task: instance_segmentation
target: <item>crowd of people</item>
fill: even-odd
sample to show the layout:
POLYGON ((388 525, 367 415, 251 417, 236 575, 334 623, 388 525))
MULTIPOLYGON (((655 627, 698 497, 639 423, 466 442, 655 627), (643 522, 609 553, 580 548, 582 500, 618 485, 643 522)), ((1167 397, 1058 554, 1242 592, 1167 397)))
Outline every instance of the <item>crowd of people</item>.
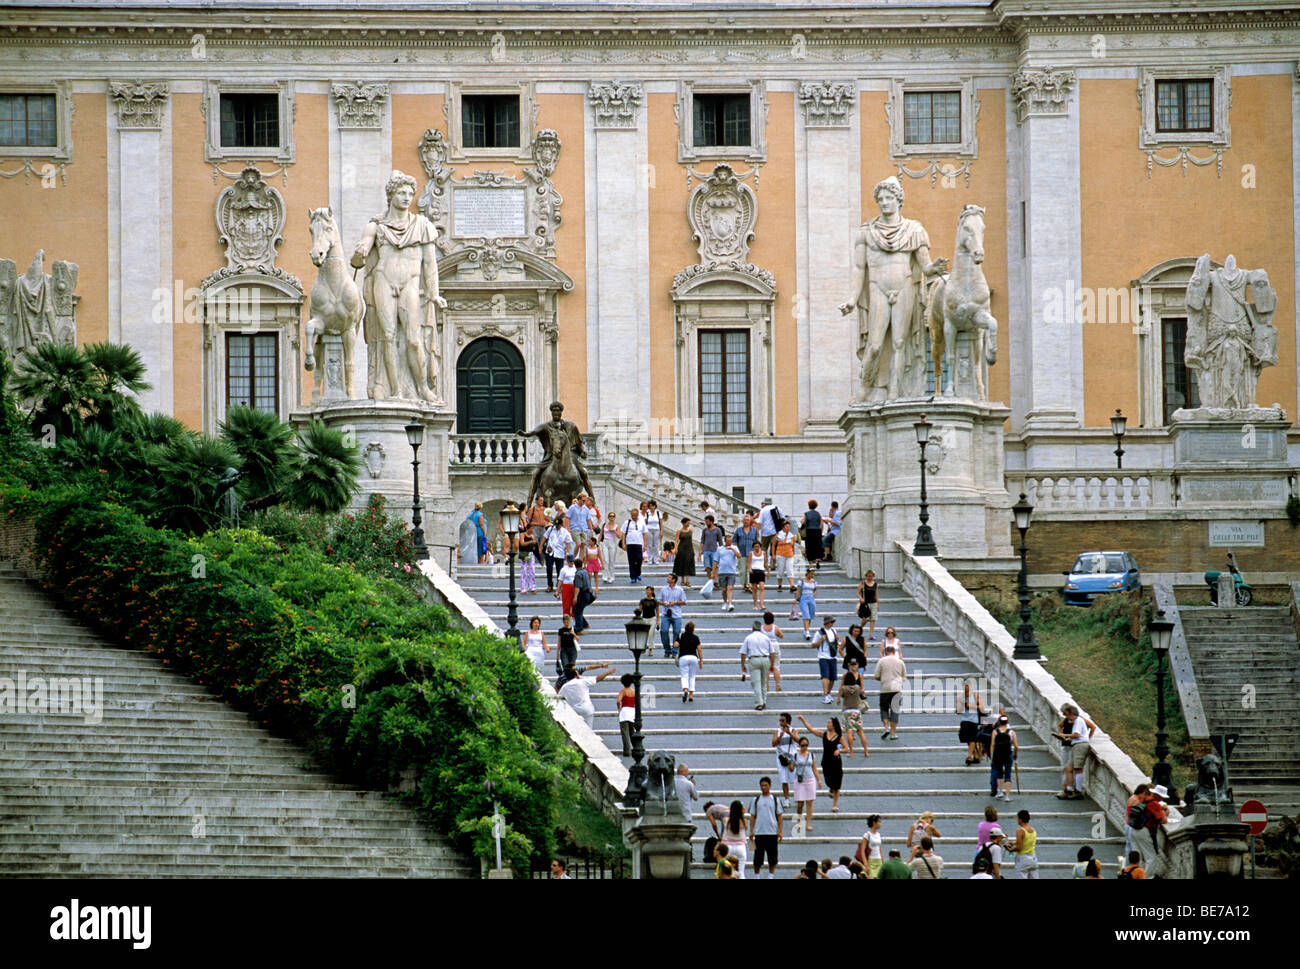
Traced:
MULTIPOLYGON (((751 684, 756 711, 766 710, 770 691, 781 693, 781 648, 787 634, 768 605, 769 586, 794 597, 787 619, 800 623, 804 642, 816 650, 823 705, 840 704, 820 728, 798 713, 804 735, 783 712, 771 736, 779 794, 765 775, 752 802, 704 803, 704 816, 714 833, 705 846, 718 878, 743 878, 751 860, 755 877, 774 877, 790 808, 802 835, 814 831, 817 792, 828 792, 831 813, 838 813, 846 758, 871 756, 862 717, 868 710, 866 679, 878 681, 881 741, 896 741, 907 674, 902 642, 891 625, 877 638, 879 594, 875 573, 868 570, 857 586, 856 621, 841 635, 834 616, 817 617, 817 578, 821 564, 832 557, 841 522, 837 501, 824 516, 813 499, 796 525, 769 500, 728 533, 707 501, 701 503, 700 528, 684 516, 676 529, 666 523, 654 500, 641 503, 623 515, 601 512, 585 493, 571 504, 548 506, 541 497, 521 511, 518 541, 523 595, 540 595, 538 565, 546 569, 546 592, 559 600, 563 619, 553 646, 534 615, 520 645, 540 672, 553 652, 559 694, 593 727, 595 714, 590 687, 618 672, 608 664, 578 665, 579 641, 590 624, 584 614, 604 585, 616 584, 620 552, 626 561, 628 583, 639 586, 646 563, 671 566, 662 586, 645 585, 636 612, 656 627, 662 657, 678 662, 682 704, 694 703, 698 676, 705 666, 705 646, 686 617, 686 588, 715 596, 722 612, 735 612, 737 594, 747 595, 757 617, 739 647, 740 677, 751 684), (795 563, 807 562, 797 579, 795 563)), ((905 849, 883 850, 880 815, 871 815, 853 856, 808 861, 796 878, 938 878, 968 865, 943 858, 935 848, 942 837, 927 810, 907 830, 905 849)), ((965 765, 989 764, 990 798, 1009 803, 1019 742, 1004 712, 991 717, 968 685, 958 708, 958 743, 965 745, 965 765)), ((1018 810, 1013 834, 1002 828, 994 803, 977 827, 975 853, 969 865, 970 879, 1037 878, 1036 833, 1027 810, 1018 810)), ((1116 868, 1120 878, 1142 878, 1161 861, 1166 790, 1143 784, 1130 800, 1124 852, 1116 868)), ((1062 799, 1083 798, 1082 775, 1095 725, 1066 704, 1054 736, 1064 747, 1062 799)), ((630 757, 635 705, 634 677, 624 673, 616 700, 623 756, 630 757)), ((1101 878, 1101 862, 1085 846, 1072 873, 1077 878, 1101 878)), ((480 505, 470 514, 479 535, 480 562, 491 556, 480 505)), ((684 764, 677 790, 695 793, 684 764)), ((509 536, 501 528, 503 549, 511 551, 509 536)))

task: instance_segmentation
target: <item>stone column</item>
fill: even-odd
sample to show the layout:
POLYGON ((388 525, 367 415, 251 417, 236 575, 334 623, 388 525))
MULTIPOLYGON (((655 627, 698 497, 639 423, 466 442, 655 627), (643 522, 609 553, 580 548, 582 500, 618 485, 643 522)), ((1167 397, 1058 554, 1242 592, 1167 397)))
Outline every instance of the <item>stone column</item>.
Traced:
POLYGON ((587 255, 588 259, 587 395, 590 427, 626 431, 640 426, 649 418, 650 382, 649 341, 648 140, 643 86, 638 82, 594 81, 589 85, 586 165, 589 198, 587 255))
POLYGON ((857 367, 825 366, 829 359, 846 353, 851 361, 856 348, 855 316, 844 316, 837 310, 848 289, 851 272, 852 231, 860 222, 859 141, 857 134, 857 94, 855 82, 825 81, 800 83, 798 97, 802 110, 796 114, 796 248, 800 256, 795 304, 799 362, 799 410, 806 434, 840 437, 836 421, 853 394, 852 380, 857 367))
POLYGON ((117 232, 117 307, 117 326, 110 325, 110 339, 132 346, 142 357, 151 389, 140 394, 140 404, 145 411, 173 411, 172 327, 184 319, 185 307, 177 302, 176 290, 184 297, 184 287, 174 286, 170 268, 170 149, 168 105, 169 91, 167 83, 109 82, 109 139, 116 137, 117 185, 110 184, 109 191, 117 196, 118 223, 109 230, 117 232))
MULTIPOLYGON (((392 170, 392 147, 389 85, 385 83, 332 83, 331 92, 335 110, 330 119, 330 202, 340 231, 346 259, 350 259, 368 221, 382 209, 383 187, 392 170)), ((364 394, 368 364, 368 349, 363 339, 357 339, 354 357, 354 393, 364 394)), ((364 280, 364 270, 359 270, 355 278, 359 287, 364 280)))
POLYGON ((1076 296, 1081 278, 1080 150, 1077 98, 1070 98, 1076 79, 1074 71, 1024 68, 1012 79, 1012 93, 1021 127, 1023 170, 1022 189, 1025 202, 1025 253, 1021 274, 1027 315, 1026 357, 1019 365, 1025 369, 1025 421, 1028 428, 1066 428, 1083 424, 1082 333, 1076 296))

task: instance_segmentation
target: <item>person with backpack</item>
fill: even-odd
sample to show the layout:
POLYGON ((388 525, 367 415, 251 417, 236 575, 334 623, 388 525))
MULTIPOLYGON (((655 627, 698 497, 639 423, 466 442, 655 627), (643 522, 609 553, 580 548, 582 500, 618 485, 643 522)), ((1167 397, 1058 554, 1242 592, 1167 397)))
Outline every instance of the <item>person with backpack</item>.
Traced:
POLYGON ((959 718, 959 742, 967 744, 966 767, 981 761, 979 746, 980 700, 977 691, 972 705, 970 682, 963 685, 964 695, 962 705, 958 710, 959 718))
POLYGON ((575 635, 580 635, 590 626, 590 622, 585 619, 584 611, 597 598, 593 589, 593 581, 591 573, 584 568, 576 568, 574 576, 573 586, 574 590, 573 605, 573 614, 575 635))
MULTIPOLYGON (((776 569, 777 592, 787 585, 791 593, 797 592, 793 575, 793 566, 798 542, 797 535, 790 530, 789 520, 783 522, 781 529, 775 534, 772 545, 773 551, 772 557, 775 561, 776 569)), ((793 613, 790 618, 795 619, 793 613)))
POLYGON ((1124 857, 1127 857, 1133 849, 1132 840, 1133 828, 1130 827, 1127 822, 1128 813, 1137 801, 1149 790, 1149 785, 1145 783, 1137 785, 1133 794, 1126 800, 1126 822, 1124 826, 1125 834, 1124 857))
POLYGON ((838 681, 837 660, 839 649, 839 638, 834 626, 834 617, 825 617, 822 629, 813 645, 816 649, 823 694, 823 702, 828 705, 833 702, 831 691, 838 681))
POLYGON ((1167 788, 1162 785, 1152 785, 1129 810, 1126 826, 1133 829, 1131 840, 1133 846, 1140 854, 1142 868, 1146 871, 1152 871, 1153 867, 1160 859, 1160 852, 1166 849, 1162 841, 1168 841, 1164 829, 1168 816, 1168 810, 1165 800, 1168 796, 1167 788))
POLYGON ((760 779, 760 794, 754 798, 749 811, 749 826, 750 840, 755 844, 754 864, 756 877, 763 878, 762 867, 765 857, 768 863, 767 879, 774 878, 778 860, 778 846, 783 837, 783 821, 784 803, 771 792, 771 779, 765 776, 760 779))
POLYGON ((770 573, 772 569, 772 550, 774 538, 779 530, 783 520, 779 511, 770 498, 764 498, 758 517, 759 540, 765 556, 765 569, 770 573))
POLYGON ((1141 866, 1141 857, 1139 852, 1135 850, 1129 852, 1127 856, 1128 860, 1128 864, 1122 867, 1117 875, 1117 879, 1146 879, 1145 871, 1141 866))
POLYGON ((996 799, 1011 800, 1011 777, 1013 764, 1018 757, 1018 742, 1015 732, 1010 729, 1008 716, 1000 715, 991 739, 991 758, 990 779, 991 795, 996 799), (997 787, 1000 779, 1004 789, 1001 793, 997 787))
POLYGON ((987 872, 989 877, 996 879, 1001 878, 1000 867, 1002 859, 1002 842, 1004 834, 1000 826, 994 823, 988 831, 988 841, 979 847, 972 865, 973 876, 982 870, 987 872))

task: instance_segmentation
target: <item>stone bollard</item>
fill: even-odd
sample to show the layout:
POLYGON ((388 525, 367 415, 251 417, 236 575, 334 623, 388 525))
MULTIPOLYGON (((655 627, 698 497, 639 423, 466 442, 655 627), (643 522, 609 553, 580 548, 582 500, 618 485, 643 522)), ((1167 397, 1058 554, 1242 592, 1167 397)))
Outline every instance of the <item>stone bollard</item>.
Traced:
POLYGON ((1222 608, 1233 608, 1237 607, 1236 596, 1235 578, 1232 573, 1226 571, 1219 574, 1217 595, 1218 601, 1218 606, 1222 608))

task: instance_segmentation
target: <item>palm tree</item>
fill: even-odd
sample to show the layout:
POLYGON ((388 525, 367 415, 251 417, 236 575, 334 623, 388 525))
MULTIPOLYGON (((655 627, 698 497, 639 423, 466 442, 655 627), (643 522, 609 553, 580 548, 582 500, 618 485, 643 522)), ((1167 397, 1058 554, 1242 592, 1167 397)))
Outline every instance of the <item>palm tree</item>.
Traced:
POLYGON ((242 461, 236 451, 226 441, 192 433, 188 433, 156 449, 156 486, 153 504, 153 518, 158 524, 194 533, 201 533, 220 521, 219 501, 238 479, 237 469, 242 461))
POLYGON ((95 372, 89 360, 79 348, 64 343, 44 342, 22 355, 11 384, 18 399, 29 402, 32 426, 41 431, 50 424, 58 436, 74 434, 82 425, 94 392, 95 372))
POLYGON ((221 427, 221 437, 241 456, 243 476, 238 486, 240 497, 254 508, 262 506, 259 502, 276 495, 292 471, 295 452, 292 427, 273 413, 241 406, 231 409, 221 427))
POLYGON ((355 444, 349 444, 340 430, 327 428, 321 421, 313 420, 300 436, 298 455, 295 459, 295 475, 284 490, 288 503, 299 510, 329 513, 340 511, 359 489, 357 477, 361 469, 359 449, 355 444))
POLYGON ((136 349, 126 345, 102 342, 87 345, 82 351, 96 373, 90 408, 100 426, 108 426, 125 414, 138 414, 140 409, 134 396, 152 387, 144 378, 148 370, 136 349))

